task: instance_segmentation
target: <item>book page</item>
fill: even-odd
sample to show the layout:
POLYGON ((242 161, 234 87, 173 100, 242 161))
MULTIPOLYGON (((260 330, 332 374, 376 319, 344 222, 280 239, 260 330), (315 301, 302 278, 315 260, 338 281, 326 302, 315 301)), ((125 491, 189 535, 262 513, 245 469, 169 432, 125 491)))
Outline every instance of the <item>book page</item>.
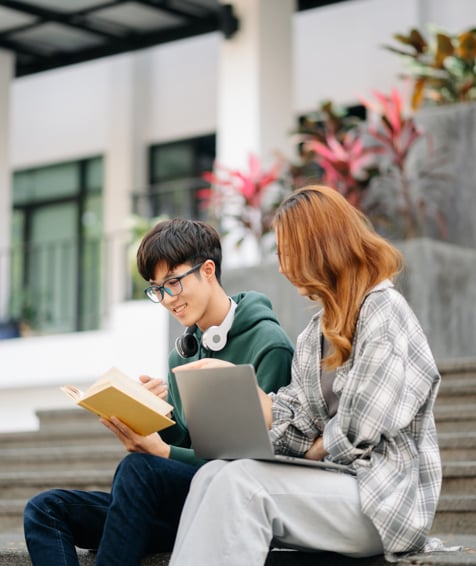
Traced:
POLYGON ((75 386, 73 385, 66 385, 59 388, 75 401, 78 401, 84 397, 84 392, 75 386))

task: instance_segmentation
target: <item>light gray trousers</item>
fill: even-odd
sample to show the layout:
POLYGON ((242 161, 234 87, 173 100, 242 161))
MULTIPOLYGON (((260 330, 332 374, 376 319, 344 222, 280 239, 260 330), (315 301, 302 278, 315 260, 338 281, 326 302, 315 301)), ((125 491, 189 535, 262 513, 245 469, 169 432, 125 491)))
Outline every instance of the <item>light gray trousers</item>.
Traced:
POLYGON ((371 556, 383 553, 381 539, 371 521, 362 513, 357 482, 353 476, 306 467, 269 463, 251 460, 238 460, 230 462, 213 461, 202 467, 194 478, 182 515, 176 541, 169 566, 263 566, 271 544, 301 549, 336 552, 355 557, 371 556))

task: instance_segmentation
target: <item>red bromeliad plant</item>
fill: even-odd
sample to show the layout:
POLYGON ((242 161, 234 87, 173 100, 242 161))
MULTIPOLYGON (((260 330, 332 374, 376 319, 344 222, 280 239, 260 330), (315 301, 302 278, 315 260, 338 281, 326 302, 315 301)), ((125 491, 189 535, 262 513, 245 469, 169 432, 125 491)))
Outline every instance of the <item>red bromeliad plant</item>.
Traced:
POLYGON ((322 182, 338 190, 355 207, 360 208, 364 190, 371 175, 371 171, 375 168, 375 155, 382 152, 382 148, 377 146, 365 147, 363 140, 358 134, 356 129, 344 133, 340 141, 334 134, 326 134, 325 143, 317 140, 307 141, 306 148, 314 153, 317 162, 323 171, 322 182))
POLYGON ((443 177, 437 173, 438 163, 434 160, 419 165, 415 178, 410 178, 408 171, 408 159, 417 142, 424 134, 413 118, 405 116, 401 95, 394 89, 388 96, 377 91, 372 92, 376 101, 361 100, 369 115, 366 122, 354 122, 350 127, 329 129, 326 121, 316 134, 305 132, 297 139, 303 145, 305 158, 311 157, 320 169, 320 175, 315 177, 316 182, 321 182, 335 188, 355 206, 372 218, 377 227, 396 237, 410 238, 420 234, 424 224, 432 216, 436 221, 440 235, 444 236, 446 230, 443 215, 434 198, 428 200, 420 188, 421 181, 426 177, 434 188, 443 177))
POLYGON ((379 104, 366 100, 362 100, 367 109, 374 112, 379 118, 378 123, 371 124, 368 128, 368 133, 382 144, 382 151, 380 153, 386 152, 390 158, 392 163, 400 170, 404 169, 406 159, 415 142, 422 136, 423 132, 417 125, 412 117, 405 117, 403 113, 402 100, 400 95, 395 88, 388 97, 377 91, 372 91, 379 104))
MULTIPOLYGON (((202 201, 202 205, 208 209, 213 216, 222 221, 227 220, 244 228, 246 232, 252 234, 259 245, 263 236, 271 231, 272 216, 281 199, 282 191, 277 185, 284 168, 283 160, 278 160, 268 169, 263 169, 260 160, 254 154, 250 154, 248 161, 248 172, 241 171, 216 164, 214 172, 207 172, 202 175, 203 179, 210 184, 210 188, 201 190, 198 196, 202 201)), ((244 239, 240 238, 239 244, 244 239)))
MULTIPOLYGON (((413 118, 404 116, 402 98, 395 88, 388 96, 377 91, 373 92, 377 103, 366 100, 362 100, 368 111, 373 112, 376 118, 375 122, 370 119, 367 133, 381 145, 379 171, 381 177, 392 178, 391 188, 397 192, 396 197, 397 205, 395 213, 403 218, 403 238, 410 238, 418 234, 421 224, 431 207, 438 222, 441 234, 445 233, 444 219, 441 211, 436 207, 434 202, 429 203, 422 193, 416 196, 412 192, 412 183, 417 179, 410 179, 408 171, 408 158, 416 143, 424 134, 413 118)), ((422 167, 418 170, 417 175, 420 181, 426 177, 433 181, 442 178, 435 170, 436 163, 429 163, 427 168, 422 167)))

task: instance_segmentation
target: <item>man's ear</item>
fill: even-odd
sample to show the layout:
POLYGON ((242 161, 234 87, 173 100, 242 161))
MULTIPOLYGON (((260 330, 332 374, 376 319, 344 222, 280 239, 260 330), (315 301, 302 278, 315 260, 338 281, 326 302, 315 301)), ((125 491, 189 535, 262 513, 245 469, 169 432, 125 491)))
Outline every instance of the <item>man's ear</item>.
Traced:
POLYGON ((209 259, 207 259, 204 263, 202 267, 203 272, 205 276, 209 279, 210 279, 215 276, 215 264, 213 260, 209 259))

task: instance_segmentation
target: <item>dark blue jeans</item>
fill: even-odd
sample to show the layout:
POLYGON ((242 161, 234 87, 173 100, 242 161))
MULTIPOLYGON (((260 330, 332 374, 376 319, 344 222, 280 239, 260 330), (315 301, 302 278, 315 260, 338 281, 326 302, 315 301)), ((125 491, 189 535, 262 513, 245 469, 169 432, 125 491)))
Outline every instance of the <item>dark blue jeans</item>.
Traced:
POLYGON ((24 524, 25 538, 33 566, 78 566, 78 559, 75 547, 97 550, 96 564, 102 566, 138 566, 146 554, 172 550, 180 516, 192 479, 198 468, 187 464, 146 454, 133 453, 126 456, 117 468, 110 493, 103 492, 53 489, 39 494, 27 503, 24 513, 24 524))

